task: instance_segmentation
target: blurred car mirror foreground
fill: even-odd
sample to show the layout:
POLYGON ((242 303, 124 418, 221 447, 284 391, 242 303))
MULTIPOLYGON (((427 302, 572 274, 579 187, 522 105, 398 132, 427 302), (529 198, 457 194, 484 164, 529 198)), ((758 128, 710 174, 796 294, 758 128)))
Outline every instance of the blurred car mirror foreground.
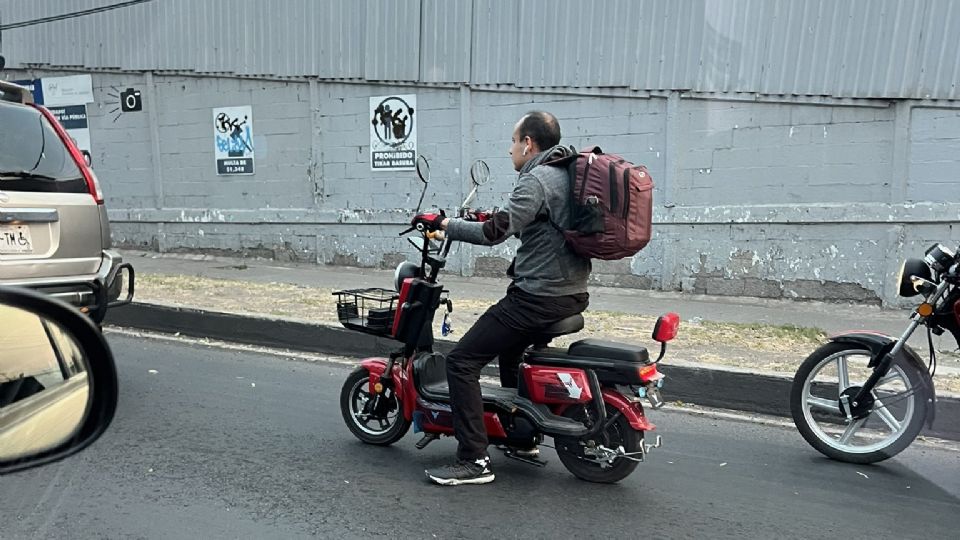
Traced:
POLYGON ((83 449, 99 437, 113 418, 117 401, 117 380, 113 357, 100 332, 90 320, 68 304, 28 290, 10 287, 0 287, 0 475, 57 461, 83 449))

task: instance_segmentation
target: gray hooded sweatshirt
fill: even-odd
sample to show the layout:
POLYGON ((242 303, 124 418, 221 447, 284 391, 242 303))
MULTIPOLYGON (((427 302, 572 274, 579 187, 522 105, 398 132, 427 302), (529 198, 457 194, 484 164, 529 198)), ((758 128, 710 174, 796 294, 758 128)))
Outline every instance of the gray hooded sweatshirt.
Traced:
POLYGON ((453 219, 449 221, 446 233, 450 239, 481 245, 500 244, 515 234, 521 241, 508 273, 518 287, 531 294, 545 296, 563 296, 587 292, 587 283, 591 268, 590 259, 579 256, 568 248, 562 234, 556 227, 567 228, 569 221, 568 201, 570 187, 566 168, 541 164, 571 154, 569 149, 557 146, 535 156, 521 169, 518 181, 505 208, 484 223, 453 219))

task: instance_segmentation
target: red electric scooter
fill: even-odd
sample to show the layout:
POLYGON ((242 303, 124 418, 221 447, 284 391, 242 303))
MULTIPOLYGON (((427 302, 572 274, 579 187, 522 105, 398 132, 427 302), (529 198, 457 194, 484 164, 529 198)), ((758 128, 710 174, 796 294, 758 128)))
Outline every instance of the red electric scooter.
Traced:
MULTIPOLYGON (((664 377, 657 368, 669 342, 677 335, 679 316, 672 312, 657 319, 652 338, 661 344, 659 357, 652 361, 645 347, 583 338, 564 349, 549 347, 552 339, 582 330, 585 320, 579 314, 548 327, 526 352, 519 368, 519 389, 483 386, 484 420, 490 442, 505 448, 505 456, 542 467, 546 461, 517 455, 516 450, 541 444, 545 435, 552 437, 561 463, 577 477, 592 482, 613 483, 628 476, 662 440, 657 436, 653 445, 645 443, 645 433, 656 428, 647 420, 642 403, 646 399, 655 410, 663 405, 660 390, 664 377)), ((384 358, 366 358, 344 383, 340 399, 342 415, 350 431, 364 443, 389 446, 402 438, 411 427, 425 435, 415 446, 420 449, 442 436, 454 434, 444 356, 434 351, 433 322, 440 307, 452 312, 452 304, 438 279, 453 241, 446 239, 435 245, 426 231, 410 229, 401 234, 416 232, 420 237, 410 240, 420 251, 420 264, 401 263, 395 272, 395 289, 369 288, 337 291, 338 319, 349 329, 397 340, 399 348, 384 358)), ((485 214, 465 211, 477 190, 490 176, 486 164, 478 160, 470 170, 474 187, 458 214, 484 219, 485 214)), ((425 190, 429 179, 429 163, 422 157, 417 160, 417 171, 425 190)))

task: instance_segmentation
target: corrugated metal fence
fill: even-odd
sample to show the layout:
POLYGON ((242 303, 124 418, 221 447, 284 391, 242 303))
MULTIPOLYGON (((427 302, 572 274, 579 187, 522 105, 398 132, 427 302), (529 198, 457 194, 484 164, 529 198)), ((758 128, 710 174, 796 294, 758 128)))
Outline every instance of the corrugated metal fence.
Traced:
MULTIPOLYGON (((521 87, 616 87, 640 90, 687 90, 700 92, 849 97, 957 99, 960 74, 960 2, 949 0, 155 0, 142 4, 66 20, 3 31, 3 52, 12 66, 41 65, 133 70, 185 71, 256 76, 510 85, 521 87)), ((5 25, 114 4, 121 0, 0 0, 0 21, 5 25)))

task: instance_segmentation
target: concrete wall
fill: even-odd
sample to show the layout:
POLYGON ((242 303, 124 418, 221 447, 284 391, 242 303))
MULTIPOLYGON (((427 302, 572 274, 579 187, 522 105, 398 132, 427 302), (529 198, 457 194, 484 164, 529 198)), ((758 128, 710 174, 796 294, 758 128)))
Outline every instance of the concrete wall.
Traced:
MULTIPOLYGON (((412 252, 397 234, 418 200, 420 185, 413 173, 369 171, 368 97, 400 93, 417 93, 419 151, 431 159, 433 178, 425 200, 449 209, 469 190, 468 165, 480 157, 489 163, 494 180, 482 189, 477 206, 501 205, 516 180, 507 153, 513 123, 529 109, 548 109, 560 118, 567 145, 595 144, 648 166, 655 181, 655 239, 633 260, 595 263, 594 280, 603 284, 712 294, 894 302, 892 280, 902 257, 920 254, 934 240, 955 246, 960 238, 951 225, 960 217, 960 188, 954 178, 960 158, 960 112, 952 102, 806 99, 733 100, 741 97, 619 91, 521 92, 461 85, 397 86, 293 80, 278 81, 133 73, 93 73, 96 103, 88 106, 95 167, 106 193, 116 243, 125 247, 265 256, 338 265, 391 267, 412 252), (249 104, 253 106, 257 173, 252 176, 217 176, 214 165, 211 108, 249 104), (113 93, 133 85, 143 90, 143 112, 118 114, 113 93)), ((466 275, 500 275, 510 260, 513 245, 490 248, 458 246, 450 268, 466 275)), ((7 79, 61 75, 65 73, 14 71, 7 79)))

